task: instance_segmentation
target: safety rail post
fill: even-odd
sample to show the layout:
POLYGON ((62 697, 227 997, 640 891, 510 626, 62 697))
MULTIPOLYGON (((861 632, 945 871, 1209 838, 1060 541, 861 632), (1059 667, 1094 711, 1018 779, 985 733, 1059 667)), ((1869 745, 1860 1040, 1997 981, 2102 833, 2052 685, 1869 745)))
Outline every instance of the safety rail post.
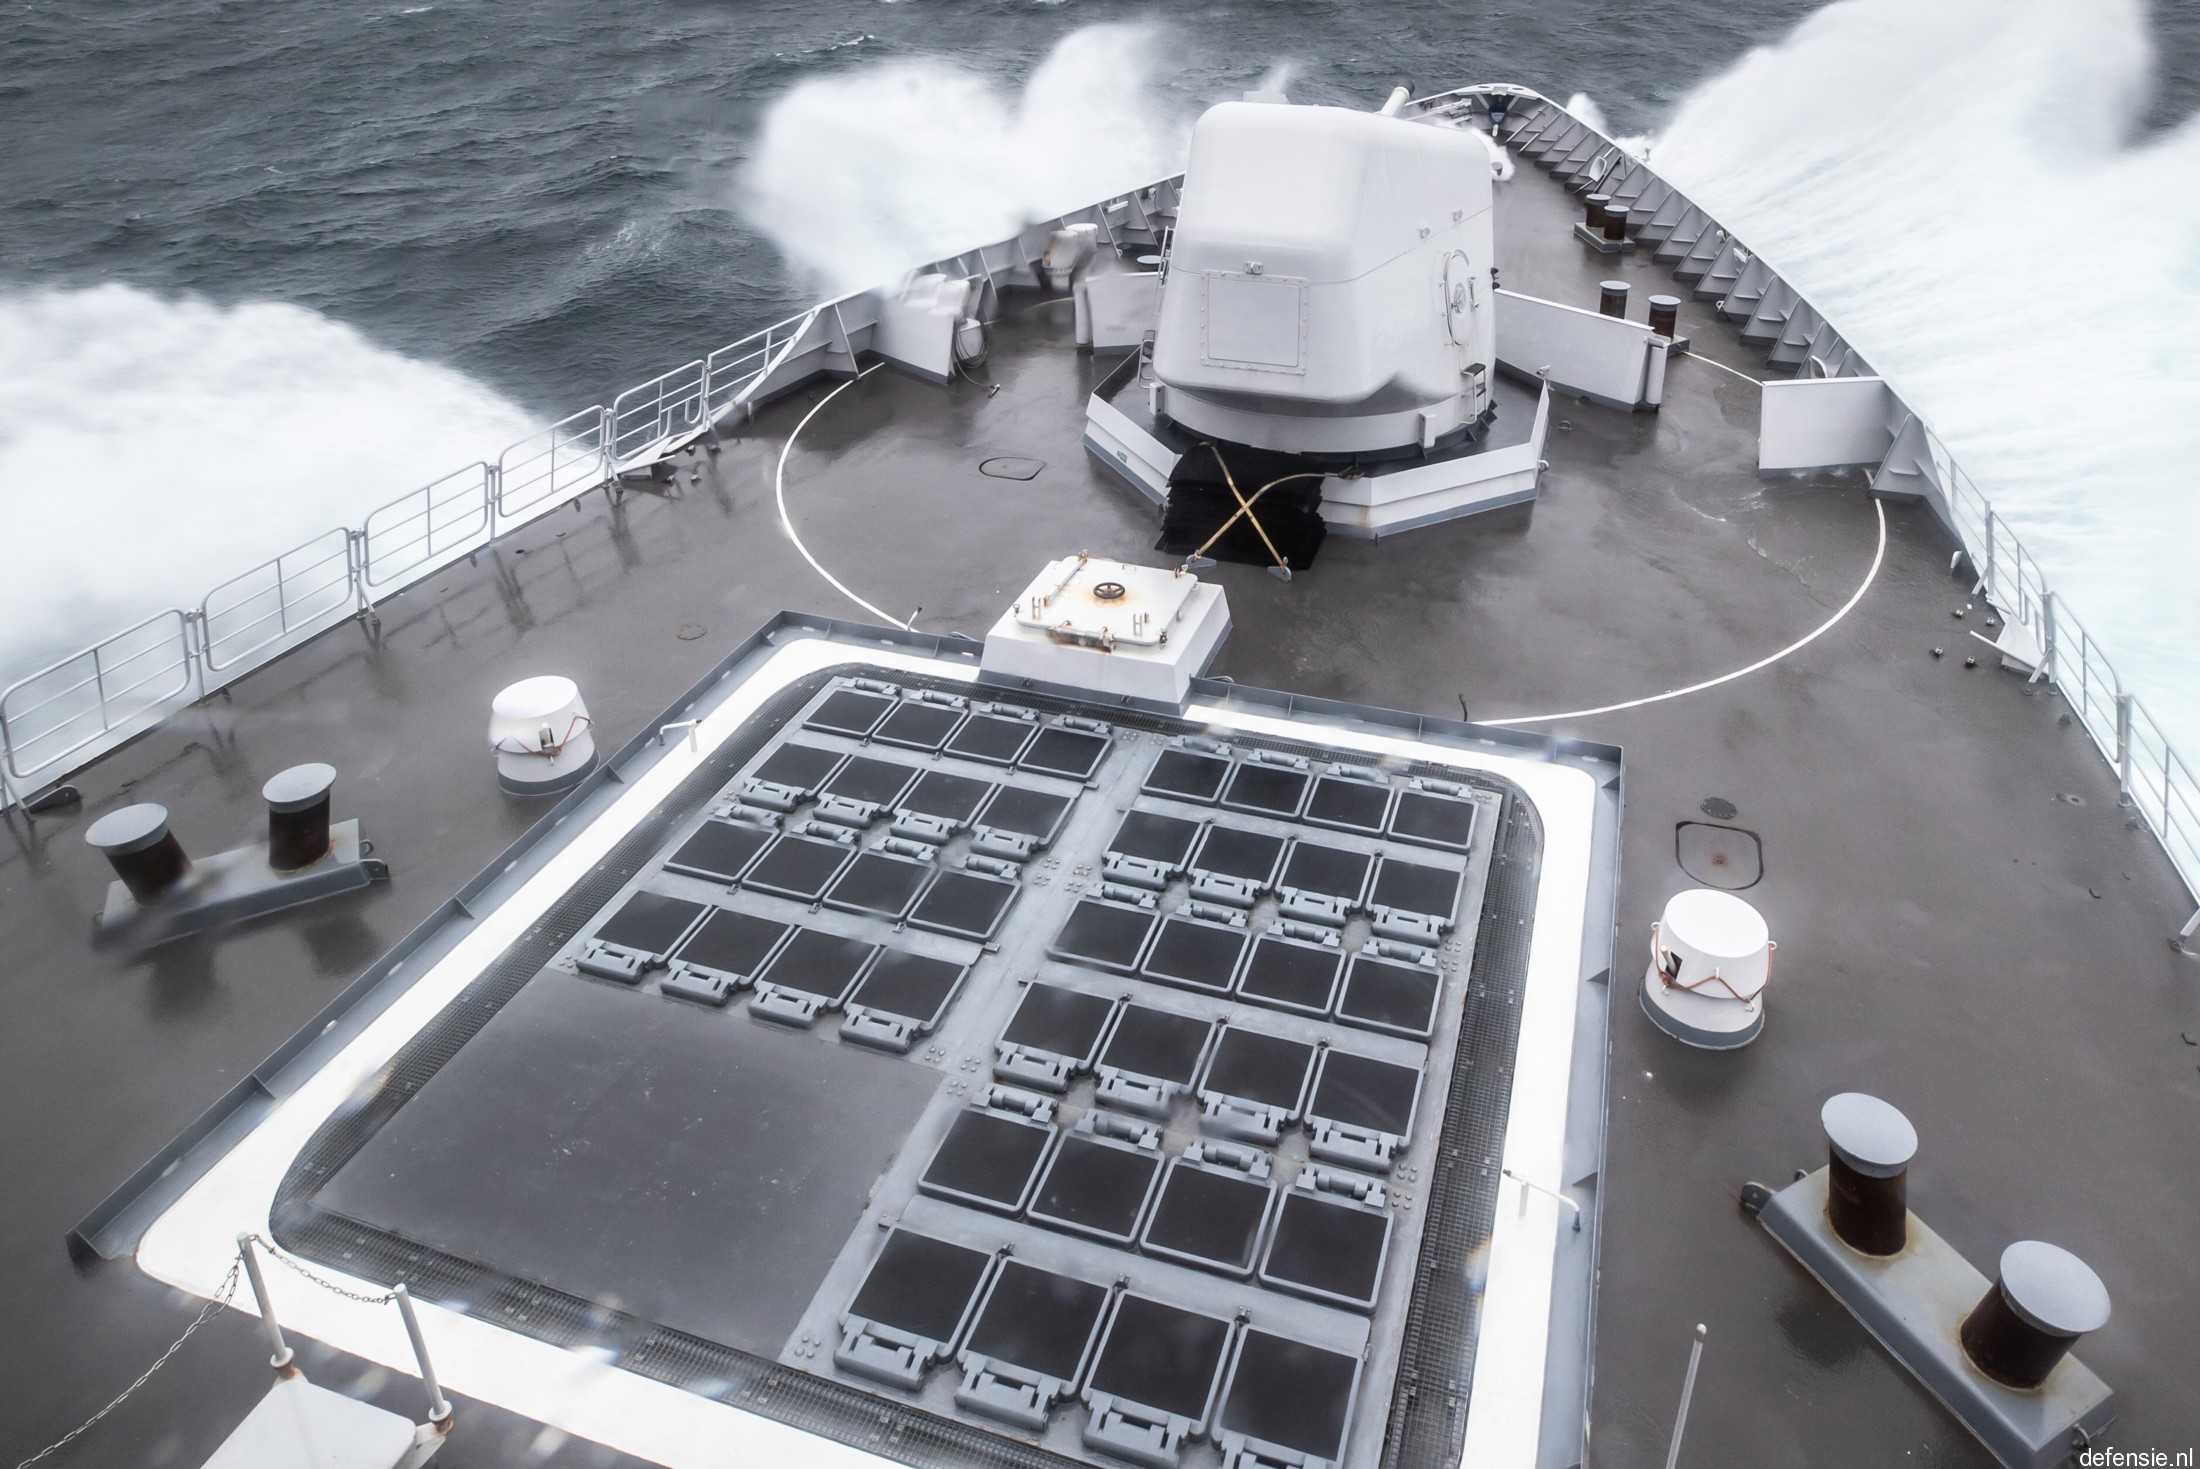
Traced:
POLYGON ((419 1367, 421 1378, 429 1400, 428 1423, 440 1427, 447 1424, 452 1416, 451 1405, 442 1393, 407 1285, 401 1281, 394 1286, 392 1293, 398 1306, 419 1367))
POLYGON ((1664 1469, 1677 1469, 1683 1436, 1691 1404, 1707 1330, 1706 1324, 1698 1323, 1695 1328, 1691 1350, 1675 1424, 1664 1469))
POLYGON ((1997 515, 1990 502, 1985 505, 1984 518, 1984 531, 1986 563, 1982 570, 1979 589, 1991 597, 1993 591, 1997 557, 1996 532, 1997 515))
POLYGON ((2033 678, 2044 677, 2055 684, 2060 682, 2057 664, 2057 632, 2055 614, 2055 595, 2043 588, 2040 597, 2041 620, 2039 629, 2042 643, 2041 660, 2033 678))
POLYGON ((2119 790, 2119 804, 2128 807, 2136 804, 2132 789, 2132 695, 2119 691, 2115 696, 2116 726, 2116 762, 2119 790))
POLYGON ((239 1233, 236 1238, 239 1251, 258 1309, 264 1334, 271 1350, 270 1366, 274 1371, 287 1375, 292 1367, 294 1353, 288 1346, 276 1317, 254 1246, 253 1237, 248 1233, 239 1233))

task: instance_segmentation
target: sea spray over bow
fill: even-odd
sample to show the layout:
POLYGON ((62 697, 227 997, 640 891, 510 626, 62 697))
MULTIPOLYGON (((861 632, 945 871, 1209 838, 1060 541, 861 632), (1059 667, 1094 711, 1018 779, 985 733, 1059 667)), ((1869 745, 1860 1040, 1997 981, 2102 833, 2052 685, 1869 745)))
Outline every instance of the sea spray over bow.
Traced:
POLYGON ((85 290, 45 289, 0 293, 0 508, 12 549, 0 599, 0 683, 170 606, 194 607, 211 587, 337 526, 358 526, 370 510, 471 461, 490 458, 531 429, 530 415, 463 373, 385 350, 342 323, 294 305, 258 301, 227 307, 107 285, 85 290))
POLYGON ((1934 428, 2039 559, 2050 582, 2185 751, 2200 751, 2200 686, 2189 673, 2200 634, 2200 348, 2200 118, 2143 141, 2132 140, 2149 101, 2151 45, 2140 0, 1840 0, 1690 94, 1650 149, 1652 163, 1799 286, 1934 428))
POLYGON ((835 292, 874 286, 925 260, 1011 235, 1032 220, 1047 218, 1173 172, 1182 157, 1184 126, 1163 116, 1145 92, 1156 36, 1144 27, 1106 25, 1083 28, 1065 37, 1014 96, 979 74, 938 60, 899 61, 801 84, 773 105, 741 184, 741 206, 793 262, 835 292))

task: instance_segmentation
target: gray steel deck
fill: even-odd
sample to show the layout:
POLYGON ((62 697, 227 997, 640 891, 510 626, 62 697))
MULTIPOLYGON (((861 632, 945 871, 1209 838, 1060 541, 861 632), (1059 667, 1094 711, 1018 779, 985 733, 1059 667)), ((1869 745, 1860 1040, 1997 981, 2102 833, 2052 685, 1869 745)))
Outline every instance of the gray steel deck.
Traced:
MULTIPOLYGON (((1911 1205, 1978 1264, 2023 1235, 2069 1245, 2100 1270, 2117 1314, 2079 1353, 2120 1395, 2114 1445, 2181 1449, 2200 1441, 2200 1353, 2189 1223, 2200 1214, 2200 1049, 2200 968, 2163 944, 2182 916, 2182 889, 2056 695, 1959 656, 1969 644, 1948 540, 1923 506, 1890 504, 1886 566, 1847 621, 1774 668, 1690 697, 1584 721, 1568 731, 1626 746, 1629 771, 1592 1462, 1659 1463, 1694 1322, 1711 1328, 1684 1463, 1985 1463, 1965 1433, 1735 1206, 1739 1185, 1817 1162, 1816 1106, 1831 1091, 1862 1087, 1903 1106, 1923 1135, 1911 1205), (1764 841, 1765 880, 1750 892, 1782 946, 1767 1035, 1740 1055, 1689 1053, 1653 1030, 1632 999, 1651 919, 1682 885, 1672 829, 1718 796, 1764 841)), ((773 473, 784 437, 829 388, 820 384, 776 404, 695 483, 548 518, 383 606, 380 633, 345 624, 79 775, 83 809, 3 823, 0 924, 8 939, 0 1065, 13 1115, 0 1144, 0 1246, 11 1326, 0 1342, 0 1463, 28 1454, 96 1410, 165 1347, 198 1308, 120 1263, 72 1266, 61 1239, 81 1215, 535 818, 497 792, 482 734, 489 695, 518 676, 571 674, 614 745, 780 608, 860 616, 792 551, 776 515, 773 473), (87 931, 107 873, 80 837, 91 818, 136 798, 162 801, 189 849, 210 854, 257 832, 261 780, 306 758, 338 766, 337 816, 358 816, 396 876, 370 893, 132 959, 92 954, 87 931)), ((1443 715, 1502 717, 1630 699, 1744 665, 1817 625, 1851 593, 1872 556, 1876 521, 1859 476, 1760 482, 1754 474, 1755 389, 1704 361, 1677 360, 1661 415, 1558 404, 1539 504, 1373 544, 1332 538, 1314 570, 1286 586, 1249 567, 1221 566, 1237 627, 1216 669, 1243 682, 1443 715)), ((1073 349, 1067 308, 1010 296, 985 390, 873 372, 818 414, 787 461, 787 507, 812 553, 865 597, 929 630, 979 633, 1045 558, 1080 548, 1154 562, 1152 511, 1078 447, 1094 361, 1073 349), (977 462, 1000 453, 1049 461, 1028 484, 981 477, 977 462)), ((248 1319, 221 1319, 62 1463, 197 1464, 265 1387, 248 1319)), ((1591 257, 1568 237, 1575 201, 1527 168, 1498 194, 1504 285, 1586 305, 1603 275, 1637 278, 1637 298, 1670 279, 1646 259, 1591 257)), ((445 1464, 601 1464, 612 1457, 464 1401, 445 1464)), ((299 1343, 310 1374, 411 1412, 415 1385, 299 1343)), ((1698 352, 1757 368, 1703 306, 1683 313, 1698 352)))

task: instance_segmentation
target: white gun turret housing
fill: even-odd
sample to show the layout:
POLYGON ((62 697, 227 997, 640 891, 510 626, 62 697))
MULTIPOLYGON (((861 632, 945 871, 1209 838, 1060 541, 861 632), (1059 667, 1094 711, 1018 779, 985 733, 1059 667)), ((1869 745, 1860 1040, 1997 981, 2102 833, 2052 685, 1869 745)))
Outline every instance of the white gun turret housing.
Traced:
POLYGON ((1474 426, 1489 406, 1488 374, 1494 364, 1492 182, 1488 153, 1477 137, 1442 125, 1337 108, 1237 102, 1212 107, 1195 127, 1183 197, 1162 289, 1154 352, 1158 411, 1198 434, 1285 453, 1346 455, 1435 446, 1474 426))

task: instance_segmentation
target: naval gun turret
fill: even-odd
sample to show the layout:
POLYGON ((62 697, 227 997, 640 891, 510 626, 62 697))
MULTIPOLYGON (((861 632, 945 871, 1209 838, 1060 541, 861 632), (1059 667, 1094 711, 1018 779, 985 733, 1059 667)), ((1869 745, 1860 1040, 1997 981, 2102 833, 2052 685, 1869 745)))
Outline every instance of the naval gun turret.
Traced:
POLYGON ((1490 156, 1482 140, 1462 130, 1380 113, 1263 102, 1232 102, 1209 109, 1194 129, 1184 189, 1162 289, 1152 359, 1158 413, 1195 434, 1256 450, 1329 459, 1433 450, 1469 437, 1488 420, 1494 350, 1492 187, 1490 156))

